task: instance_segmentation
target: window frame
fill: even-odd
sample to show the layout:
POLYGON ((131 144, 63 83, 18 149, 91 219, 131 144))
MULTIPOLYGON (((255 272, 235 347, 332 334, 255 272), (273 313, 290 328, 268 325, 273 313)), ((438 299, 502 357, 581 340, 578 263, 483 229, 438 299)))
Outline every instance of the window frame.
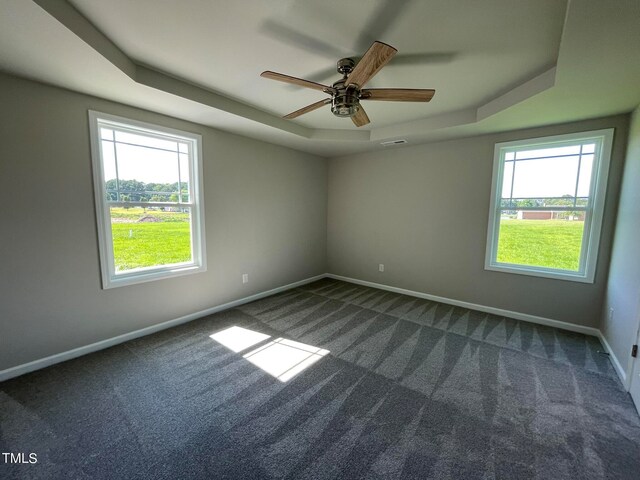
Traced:
POLYGON ((91 110, 88 110, 89 119, 95 207, 102 284, 102 288, 106 289, 192 274, 206 271, 205 225, 204 220, 202 136, 198 134, 91 110), (103 126, 163 139, 171 138, 189 144, 190 197, 188 202, 182 202, 182 193, 178 192, 179 201, 190 208, 190 225, 192 261, 188 262, 135 269, 116 274, 113 247, 110 207, 115 203, 125 203, 132 206, 175 206, 174 202, 109 202, 106 198, 107 193, 104 175, 100 130, 103 126))
POLYGON ((594 283, 603 218, 611 153, 615 128, 605 129, 541 137, 514 141, 495 143, 492 182, 485 262, 485 270, 572 281, 586 283, 594 283), (498 262, 497 258, 501 211, 506 208, 501 206, 503 179, 506 153, 539 148, 557 147, 592 142, 596 144, 592 172, 592 179, 589 192, 589 199, 585 212, 585 220, 579 266, 579 271, 498 262))

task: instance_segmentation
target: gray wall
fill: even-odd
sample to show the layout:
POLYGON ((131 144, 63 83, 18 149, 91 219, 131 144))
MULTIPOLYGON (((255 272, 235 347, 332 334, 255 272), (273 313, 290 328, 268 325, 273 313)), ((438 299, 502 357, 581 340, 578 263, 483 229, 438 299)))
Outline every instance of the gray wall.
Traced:
POLYGON ((410 147, 404 147, 331 159, 329 170, 328 265, 331 273, 487 306, 593 327, 598 327, 606 279, 621 171, 624 163, 628 116, 624 115, 572 124, 491 135, 410 147), (616 128, 600 252, 595 283, 589 284, 489 271, 484 271, 484 265, 494 146, 497 142, 610 127, 616 128), (378 273, 378 263, 385 264, 386 272, 378 273))
POLYGON ((629 140, 619 203, 617 221, 614 237, 610 269, 603 312, 601 329, 626 374, 630 373, 631 348, 636 338, 636 331, 640 317, 640 106, 633 113, 629 136, 629 140), (609 308, 614 308, 613 317, 609 320, 609 308))
POLYGON ((119 335, 326 272, 326 247, 327 163, 325 159, 156 114, 13 77, 0 75, 0 170, 2 207, 0 211, 0 370, 119 335), (198 133, 203 136, 206 233, 208 272, 109 290, 101 289, 89 143, 88 108, 198 133), (240 274, 249 273, 251 282, 242 286, 240 274))

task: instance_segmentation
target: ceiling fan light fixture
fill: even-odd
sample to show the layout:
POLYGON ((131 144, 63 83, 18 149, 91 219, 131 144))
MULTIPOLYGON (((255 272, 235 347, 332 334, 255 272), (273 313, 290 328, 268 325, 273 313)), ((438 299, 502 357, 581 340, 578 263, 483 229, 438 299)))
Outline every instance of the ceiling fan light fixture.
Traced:
POLYGON ((359 89, 352 87, 341 87, 339 85, 332 99, 331 110, 334 115, 340 117, 352 117, 357 113, 360 107, 359 102, 359 89))
POLYGON ((335 116, 346 118, 354 116, 359 110, 359 105, 343 106, 336 106, 332 105, 332 111, 335 116))

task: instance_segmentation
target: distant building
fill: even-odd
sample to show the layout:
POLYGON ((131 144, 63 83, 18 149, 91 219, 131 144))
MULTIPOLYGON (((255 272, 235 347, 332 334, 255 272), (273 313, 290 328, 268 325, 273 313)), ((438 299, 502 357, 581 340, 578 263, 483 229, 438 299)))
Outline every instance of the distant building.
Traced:
POLYGON ((519 210, 517 213, 517 220, 552 220, 556 219, 561 220, 569 220, 584 221, 584 212, 547 211, 545 210, 538 211, 532 210, 519 210))

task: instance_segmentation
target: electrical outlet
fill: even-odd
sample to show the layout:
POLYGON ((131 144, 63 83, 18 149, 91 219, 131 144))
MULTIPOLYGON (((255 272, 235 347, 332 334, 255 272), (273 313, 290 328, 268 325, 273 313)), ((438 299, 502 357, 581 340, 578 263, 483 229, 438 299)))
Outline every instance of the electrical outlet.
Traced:
POLYGON ((384 272, 385 267, 384 264, 379 264, 379 272, 384 272))
POLYGON ((242 282, 243 284, 247 284, 249 280, 249 275, 247 274, 243 274, 242 277, 242 282))

